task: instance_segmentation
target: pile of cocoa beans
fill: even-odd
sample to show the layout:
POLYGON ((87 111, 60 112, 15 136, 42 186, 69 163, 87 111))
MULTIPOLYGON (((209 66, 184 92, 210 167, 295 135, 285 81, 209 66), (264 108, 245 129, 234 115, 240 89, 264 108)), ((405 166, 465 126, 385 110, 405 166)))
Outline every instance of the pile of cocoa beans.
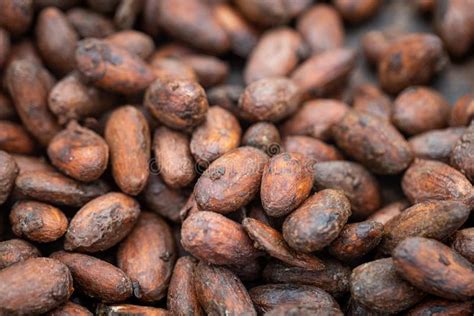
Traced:
POLYGON ((435 315, 470 316, 474 314, 474 23, 474 0, 327 0, 0 0, 0 315, 123 315, 322 316, 435 315), (390 19, 390 8, 401 8, 402 18, 390 19), (425 28, 409 29, 413 20, 425 28))

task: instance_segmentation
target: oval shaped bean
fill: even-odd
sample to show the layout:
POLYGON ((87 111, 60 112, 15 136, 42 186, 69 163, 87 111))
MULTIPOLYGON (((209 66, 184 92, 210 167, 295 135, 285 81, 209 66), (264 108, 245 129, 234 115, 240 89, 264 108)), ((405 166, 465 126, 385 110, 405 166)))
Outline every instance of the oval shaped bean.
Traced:
POLYGON ((43 203, 32 201, 20 201, 15 204, 12 209, 9 217, 13 232, 20 237, 24 236, 31 240, 42 243, 51 242, 60 238, 65 234, 68 226, 68 220, 62 211, 50 205, 43 203))
POLYGON ((259 253, 253 246, 252 242, 244 230, 241 225, 217 213, 204 211, 199 211, 188 216, 183 223, 181 231, 181 242, 185 250, 192 254, 195 258, 214 264, 222 265, 227 264, 246 264, 250 259, 258 257, 259 253))
POLYGON ((65 237, 64 249, 70 251, 74 250, 84 252, 94 252, 106 250, 121 241, 131 231, 137 220, 140 213, 139 203, 125 194, 112 192, 101 196, 85 204, 75 215, 72 219, 65 237))
POLYGON ((350 203, 342 191, 327 189, 315 194, 309 198, 297 209, 286 218, 282 228, 284 239, 293 249, 304 252, 312 252, 322 249, 336 239, 345 225, 351 214, 350 203))

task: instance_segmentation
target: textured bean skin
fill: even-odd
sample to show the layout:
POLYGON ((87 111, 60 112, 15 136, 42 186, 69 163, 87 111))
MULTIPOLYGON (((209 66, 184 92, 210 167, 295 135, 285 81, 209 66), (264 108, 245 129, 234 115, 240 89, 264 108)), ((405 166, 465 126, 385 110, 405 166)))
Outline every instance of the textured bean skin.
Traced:
POLYGON ((454 239, 452 244, 452 248, 457 252, 474 264, 474 227, 458 230, 454 236, 454 239))
POLYGON ((66 129, 58 133, 51 141, 48 147, 48 155, 53 165, 69 176, 77 180, 84 182, 89 182, 97 180, 105 171, 107 167, 109 156, 109 147, 103 138, 94 132, 86 128, 79 126, 77 123, 73 122, 68 125, 66 129))
POLYGON ((350 201, 353 215, 358 218, 365 218, 381 206, 381 196, 378 182, 364 167, 354 162, 342 161, 329 161, 317 163, 314 167, 314 185, 319 189, 325 189, 327 188, 343 190, 350 201))
POLYGON ((12 156, 3 151, 0 151, 0 205, 6 201, 10 194, 13 187, 18 174, 19 174, 19 169, 15 161, 12 156))
POLYGON ((413 137, 408 140, 414 154, 418 158, 432 160, 436 160, 444 162, 449 162, 452 151, 458 141, 465 132, 465 127, 455 127, 453 128, 449 128, 437 130, 434 130, 419 134, 413 137))
POLYGON ((255 219, 249 218, 245 218, 242 222, 242 226, 254 242, 254 246, 265 251, 272 256, 291 266, 295 266, 308 269, 309 270, 320 270, 324 269, 324 264, 318 258, 302 253, 297 252, 288 247, 284 240, 282 235, 278 231, 267 225, 255 219))
POLYGON ((397 275, 392 258, 386 258, 373 261, 363 264, 353 270, 351 278, 351 295, 356 301, 378 312, 385 313, 394 314, 410 307, 421 301, 425 294, 410 284, 406 282, 397 275))
POLYGON ((251 240, 241 225, 217 213, 204 211, 200 211, 192 214, 184 221, 181 231, 181 241, 184 248, 195 257, 199 259, 210 263, 219 265, 232 264, 246 264, 249 260, 258 256, 259 252, 254 248, 251 240))
POLYGON ((115 181, 122 191, 131 195, 136 195, 144 189, 149 175, 149 166, 151 142, 149 128, 148 124, 143 114, 138 110, 131 106, 124 106, 114 111, 107 121, 104 134, 105 138, 110 150, 110 156, 113 176, 115 181), (127 130, 122 127, 127 125, 127 130))
POLYGON ((219 212, 225 214, 234 211, 250 202, 258 192, 264 167, 268 160, 268 156, 258 149, 251 147, 240 147, 229 152, 214 161, 202 175, 199 179, 195 187, 195 197, 198 204, 202 210, 219 212))
POLYGON ((95 85, 101 88, 112 92, 124 94, 132 94, 140 92, 146 89, 155 78, 150 68, 137 56, 131 53, 126 50, 102 40, 93 38, 83 40, 79 42, 75 53, 75 58, 78 70, 95 85))
POLYGON ((265 167, 263 173, 260 194, 262 205, 266 213, 271 216, 278 217, 286 215, 296 208, 307 198, 310 193, 312 185, 311 166, 307 166, 311 163, 301 153, 283 153, 273 157, 265 167))
POLYGON ((198 299, 206 313, 210 315, 219 315, 223 314, 230 315, 257 315, 251 299, 244 286, 236 276, 226 268, 208 265, 204 262, 200 262, 195 269, 195 286, 198 299))
POLYGON ((282 304, 307 304, 310 306, 316 306, 322 308, 330 307, 331 308, 339 308, 337 302, 326 292, 314 286, 287 284, 270 284, 268 285, 263 285, 252 288, 249 293, 257 309, 260 313, 264 313, 282 304))
POLYGON ((64 248, 69 251, 94 252, 106 250, 121 241, 132 229, 137 220, 140 213, 139 203, 125 194, 112 192, 101 196, 84 205, 71 220, 66 236, 65 241, 64 248))
POLYGON ((409 201, 413 203, 417 203, 429 200, 451 200, 463 202, 469 205, 473 200, 473 187, 467 178, 460 172, 446 164, 441 162, 429 160, 416 159, 405 173, 401 181, 402 188, 409 201))
POLYGON ((134 285, 133 295, 141 301, 146 302, 154 302, 159 300, 166 296, 166 291, 168 287, 176 258, 176 247, 173 235, 171 229, 165 221, 160 217, 152 213, 145 212, 141 214, 136 225, 132 231, 120 245, 117 255, 118 266, 129 276, 134 285))
POLYGON ((474 311, 474 307, 473 303, 468 301, 464 302, 458 302, 442 299, 436 299, 434 298, 419 304, 407 312, 408 316, 440 315, 447 315, 470 316, 474 311))
POLYGON ((66 265, 56 260, 47 258, 32 258, 25 261, 17 263, 0 271, 0 313, 5 314, 41 314, 66 303, 73 291, 73 282, 71 274, 66 265))
POLYGON ((271 262, 264 268, 263 275, 266 281, 272 283, 287 283, 311 285, 322 289, 336 297, 337 297, 349 291, 349 286, 351 270, 349 267, 343 265, 338 261, 330 259, 332 260, 323 260, 325 269, 318 271, 310 271, 306 269, 297 267, 290 267, 278 262, 271 262))
POLYGON ((209 107, 205 91, 197 82, 187 79, 164 80, 163 78, 159 78, 151 84, 146 93, 144 103, 154 117, 164 124, 171 128, 178 129, 186 129, 194 127, 201 124, 205 119, 208 108, 209 107))
POLYGON ((364 222, 354 223, 346 225, 339 235, 331 244, 328 249, 332 255, 342 261, 348 261, 353 260, 366 254, 377 246, 382 238, 382 235, 384 231, 384 226, 378 222, 372 221, 366 221, 364 222))
POLYGON ((190 143, 190 149, 192 154, 197 162, 200 163, 208 164, 231 150, 236 148, 239 146, 241 137, 241 128, 238 121, 233 114, 222 108, 217 106, 213 106, 208 110, 205 122, 194 130, 190 143))
POLYGON ((452 150, 450 161, 453 166, 463 173, 466 177, 472 181, 474 180, 474 141, 474 123, 471 124, 457 142, 452 150))
POLYGON ((48 313, 48 316, 68 316, 72 315, 83 316, 91 316, 93 315, 89 310, 82 306, 71 302, 70 301, 65 304, 55 309, 48 313))
POLYGON ((30 258, 38 257, 41 255, 38 249, 30 243, 25 241, 21 239, 12 239, 0 242, 0 270, 7 267, 12 265, 18 262, 24 261, 30 258))
POLYGON ((23 236, 37 242, 51 242, 60 238, 65 234, 68 226, 68 220, 62 211, 50 205, 43 203, 32 201, 18 201, 13 207, 9 217, 13 232, 19 237, 23 236))
POLYGON ((251 121, 263 121, 278 122, 295 112, 301 100, 301 95, 298 87, 293 80, 283 77, 270 77, 258 80, 249 84, 240 96, 239 103, 240 116, 245 119, 251 121))
POLYGON ((343 24, 340 16, 334 8, 325 4, 316 4, 299 17, 297 21, 297 29, 302 35, 307 44, 309 45, 313 54, 318 54, 332 49, 339 48, 343 46, 345 36, 343 24))
POLYGON ((444 298, 458 300, 466 300, 474 295, 474 272, 473 265, 466 259, 438 241, 431 239, 419 237, 412 237, 404 240, 396 247, 392 254, 396 269, 400 276, 417 287, 427 292, 444 298))
POLYGON ((287 76, 296 66, 304 53, 304 48, 301 36, 295 31, 289 28, 283 27, 264 33, 250 55, 244 70, 244 78, 246 85, 264 78, 282 76, 287 76), (277 49, 279 54, 274 54, 277 49))
POLYGON ((181 316, 194 315, 201 316, 203 313, 198 300, 195 288, 195 274, 197 263, 191 256, 187 256, 177 259, 170 282, 167 297, 167 305, 169 310, 175 315, 181 316))
POLYGON ((309 136, 326 141, 332 138, 331 131, 330 131, 333 124, 339 121, 349 109, 348 105, 340 101, 329 99, 318 99, 304 102, 301 107, 287 120, 283 124, 281 128, 283 135, 304 135, 309 136))
POLYGON ((399 173, 408 167, 413 158, 413 155, 407 142, 403 137, 389 122, 369 114, 355 111, 349 111, 339 122, 334 125, 332 130, 334 139, 339 147, 350 156, 361 163, 373 172, 380 174, 395 174, 399 173))
POLYGON ((441 67, 443 55, 442 42, 437 36, 423 33, 413 33, 401 37, 393 42, 384 53, 378 65, 378 75, 380 83, 383 89, 390 93, 397 93, 407 87, 413 85, 418 85, 427 84, 441 67))
POLYGON ((24 127, 16 123, 4 120, 6 121, 0 121, 0 150, 2 150, 10 153, 23 154, 32 154, 35 149, 35 144, 31 136, 27 132, 24 127))
POLYGON ((349 201, 341 191, 326 189, 315 194, 309 198, 297 209, 286 218, 283 227, 283 234, 284 238, 293 249, 304 252, 311 252, 320 250, 331 243, 340 233, 351 214, 350 205, 349 201))
POLYGON ((413 205, 405 210, 399 215, 388 222, 385 226, 384 237, 380 247, 386 254, 391 253, 394 248, 403 240, 408 237, 417 236, 431 238, 439 240, 443 240, 452 234, 463 225, 468 218, 470 211, 469 207, 461 203, 453 201, 429 201, 413 205))
POLYGON ((70 270, 76 286, 89 296, 97 298, 105 302, 116 302, 123 301, 132 295, 132 283, 126 274, 122 271, 108 262, 87 255, 76 253, 71 253, 60 251, 50 255, 50 257, 64 263, 70 270))
POLYGON ((165 183, 172 188, 176 188, 185 187, 193 181, 196 175, 194 165, 194 161, 191 155, 189 138, 185 134, 169 129, 163 126, 155 130, 154 135, 153 145, 156 161, 160 170, 160 174, 165 183))

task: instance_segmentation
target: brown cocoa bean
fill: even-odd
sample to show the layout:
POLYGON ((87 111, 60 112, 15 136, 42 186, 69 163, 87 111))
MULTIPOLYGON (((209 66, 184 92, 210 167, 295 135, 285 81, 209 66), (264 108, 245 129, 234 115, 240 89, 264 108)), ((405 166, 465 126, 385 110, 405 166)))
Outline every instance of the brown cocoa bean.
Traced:
POLYGON ((24 261, 30 258, 40 257, 41 255, 40 251, 33 245, 28 242, 21 239, 11 239, 0 242, 0 270, 8 267, 18 262, 24 261))
POLYGON ((16 180, 17 176, 19 173, 19 169, 13 157, 3 151, 0 151, 0 205, 4 203, 9 197, 16 180))
POLYGON ((474 264, 474 228, 471 227, 459 230, 455 233, 453 242, 452 243, 452 248, 457 252, 474 264))
POLYGON ((430 160, 438 160, 444 162, 449 162, 452 151, 458 141, 465 132, 465 127, 454 127, 438 130, 434 130, 422 133, 410 138, 408 141, 415 157, 430 160))

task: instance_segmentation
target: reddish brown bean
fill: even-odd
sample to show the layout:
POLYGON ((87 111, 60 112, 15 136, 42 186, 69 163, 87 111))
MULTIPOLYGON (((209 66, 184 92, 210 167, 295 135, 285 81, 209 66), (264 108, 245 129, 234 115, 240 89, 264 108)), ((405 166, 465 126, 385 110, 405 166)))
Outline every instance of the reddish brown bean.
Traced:
POLYGON ((149 171, 151 139, 148 124, 143 114, 137 108, 130 106, 123 106, 112 113, 107 122, 105 129, 104 136, 110 150, 110 156, 113 176, 115 181, 122 191, 131 195, 136 195, 144 189, 149 175, 149 171))
POLYGON ((124 94, 133 94, 138 93, 144 90, 151 84, 154 79, 154 75, 149 67, 137 56, 120 47, 110 44, 103 40, 90 38, 79 42, 75 54, 75 58, 78 70, 89 80, 98 87, 112 92, 124 94))
POLYGON ((240 144, 241 132, 241 128, 238 121, 233 114, 222 108, 217 106, 209 107, 206 117, 206 121, 195 129, 192 135, 190 146, 190 150, 197 163, 205 166, 233 149, 237 148, 240 144))
POLYGON ((47 103, 47 97, 49 89, 44 80, 44 69, 39 65, 27 60, 19 60, 12 63, 7 69, 6 79, 8 88, 14 102, 17 111, 25 127, 42 145, 46 146, 49 142, 60 129, 55 118, 48 108, 47 103))
POLYGON ((348 224, 345 226, 339 235, 328 247, 329 253, 340 260, 345 262, 359 258, 368 253, 378 245, 382 238, 382 235, 384 231, 384 226, 380 223, 368 220, 363 222, 348 224))
POLYGON ((404 239, 408 237, 417 236, 432 238, 439 240, 443 240, 455 232, 458 228, 462 226, 469 216, 470 208, 461 203, 453 201, 434 201, 420 203, 408 208, 399 215, 388 222, 385 226, 384 237, 380 247, 385 253, 389 253, 404 239))
POLYGON ((188 216, 183 223, 181 231, 181 242, 184 248, 195 257, 201 260, 214 264, 222 265, 227 264, 241 265, 246 264, 249 260, 257 257, 259 253, 253 246, 252 242, 244 230, 241 225, 217 213, 204 211, 199 211, 188 216))
POLYGON ((85 9, 79 7, 75 7, 67 11, 67 18, 69 22, 75 29, 78 34, 83 38, 93 37, 96 38, 103 38, 111 34, 116 30, 111 20, 105 16, 97 12, 91 10, 85 9))
POLYGON ((154 50, 155 46, 152 38, 144 33, 132 30, 125 30, 123 31, 114 33, 106 37, 105 41, 114 45, 122 48, 136 55, 142 59, 146 60, 150 57, 154 50))
POLYGON ((230 45, 229 38, 225 30, 221 25, 216 17, 213 13, 210 5, 203 1, 197 0, 164 0, 159 2, 159 13, 158 17, 160 24, 168 33, 181 40, 195 47, 211 53, 222 53, 228 50, 230 45))
POLYGON ((68 316, 72 315, 81 316, 92 316, 93 314, 86 308, 80 305, 73 303, 69 301, 65 304, 51 311, 46 315, 51 316, 68 316))
POLYGON ((75 122, 68 123, 67 128, 57 134, 51 141, 47 149, 48 156, 52 164, 67 175, 77 180, 84 182, 89 182, 97 180, 103 174, 107 167, 109 155, 109 149, 107 144, 103 138, 94 132, 86 128, 82 127, 75 122))
POLYGON ((358 23, 366 20, 374 15, 382 4, 384 1, 376 0, 333 0, 334 4, 337 9, 344 19, 352 23, 358 23))
POLYGON ((162 178, 165 183, 172 188, 176 188, 185 187, 193 181, 196 175, 194 163, 193 159, 191 155, 192 149, 190 151, 190 142, 188 136, 177 131, 175 131, 163 126, 155 130, 153 148, 157 164, 162 178))
POLYGON ((167 297, 167 307, 173 315, 180 316, 194 315, 198 316, 202 316, 203 314, 200 306, 195 288, 195 273, 197 265, 196 261, 190 256, 186 256, 178 259, 175 265, 169 286, 167 297))
POLYGON ((365 56, 371 64, 376 65, 384 56, 385 52, 390 46, 393 42, 403 35, 396 31, 383 31, 373 30, 375 31, 370 31, 364 34, 361 41, 362 50, 364 51, 365 56))
POLYGON ((180 222, 180 209, 185 205, 186 201, 184 193, 179 190, 172 189, 166 186, 161 177, 152 171, 152 173, 149 178, 143 193, 145 202, 147 209, 174 222, 180 222))
POLYGON ((270 30, 263 34, 258 43, 248 58, 244 71, 244 79, 247 84, 266 78, 275 77, 286 76, 296 67, 298 63, 305 55, 303 41, 300 35, 295 31, 287 27, 284 27, 270 30))
POLYGON ((267 122, 257 122, 259 123, 252 124, 245 132, 242 138, 242 145, 255 147, 265 152, 268 156, 273 156, 280 153, 281 150, 280 145, 281 141, 280 134, 278 130, 274 124, 267 122))
POLYGON ((50 205, 43 203, 32 201, 20 201, 15 204, 12 209, 9 217, 13 232, 19 237, 25 237, 34 241, 43 243, 55 241, 65 234, 68 226, 68 220, 62 211, 50 205))
POLYGON ((345 103, 336 100, 326 99, 319 99, 305 102, 296 113, 287 120, 281 127, 282 134, 287 135, 304 135, 309 136, 323 140, 328 140, 331 138, 331 134, 330 130, 333 124, 340 121, 349 108, 345 103))
POLYGON ((474 123, 471 122, 471 124, 465 131, 462 136, 458 139, 453 148, 451 154, 450 161, 451 165, 463 173, 469 180, 474 181, 474 123))
POLYGON ((310 47, 313 54, 319 54, 326 51, 342 47, 345 39, 344 28, 341 18, 337 11, 331 6, 324 4, 317 4, 309 9, 298 18, 297 23, 297 29, 302 35, 305 41, 310 47))
POLYGON ((236 9, 224 2, 216 4, 213 8, 215 17, 227 34, 229 38, 231 50, 237 55, 243 57, 247 57, 258 42, 257 34, 253 27, 244 19, 236 9))
POLYGON ((100 180, 90 183, 81 183, 67 177, 55 171, 49 170, 50 167, 36 161, 34 167, 28 161, 29 166, 19 174, 15 182, 15 188, 14 193, 18 199, 32 199, 56 205, 62 205, 80 207, 89 201, 110 191, 110 188, 104 181, 100 180))
POLYGON ((256 248, 266 251, 271 256, 276 258, 289 265, 303 268, 309 270, 323 270, 325 266, 322 261, 317 258, 307 254, 297 252, 291 249, 285 242, 281 233, 269 226, 255 219, 249 218, 245 218, 242 222, 243 227, 253 241, 256 248))
POLYGON ((467 260, 443 244, 435 240, 421 237, 411 237, 403 240, 394 250, 392 254, 395 267, 400 276, 417 287, 427 292, 444 298, 458 300, 467 300, 474 295, 474 272, 473 265, 467 260))
POLYGON ((236 4, 240 11, 252 22, 264 26, 272 26, 286 23, 301 12, 310 5, 311 1, 307 0, 281 0, 268 2, 264 0, 235 0, 236 4))
POLYGON ((239 102, 240 117, 250 121, 267 121, 276 122, 282 120, 296 111, 300 103, 301 95, 297 86, 292 80, 282 77, 271 77, 256 81, 248 85, 240 97, 239 102))
POLYGON ((70 270, 74 280, 75 285, 88 296, 99 299, 105 302, 116 302, 123 301, 132 295, 132 283, 125 273, 108 262, 95 258, 91 256, 77 253, 70 253, 62 251, 58 251, 50 255, 50 257, 64 263, 70 270))
POLYGON ((195 186, 194 191, 196 200, 199 206, 202 210, 219 212, 220 213, 229 213, 236 210, 250 202, 256 195, 259 189, 264 168, 268 160, 268 156, 258 149, 251 147, 240 147, 225 154, 213 162, 206 170, 198 180, 195 186))
POLYGON ((206 88, 214 86, 221 83, 226 80, 229 74, 229 67, 227 63, 213 56, 207 55, 191 54, 193 55, 187 55, 181 58, 183 62, 191 67, 195 73, 199 82, 202 86, 206 88))
POLYGON ((201 124, 205 119, 208 108, 208 104, 205 91, 199 84, 193 81, 184 79, 166 80, 162 78, 158 78, 149 88, 146 93, 144 102, 146 106, 157 120, 171 128, 180 129, 186 129, 194 127, 201 124))
POLYGON ((378 75, 380 83, 383 89, 390 93, 396 93, 410 86, 427 84, 432 78, 442 67, 443 63, 443 53, 442 42, 437 36, 423 33, 411 33, 396 40, 384 51, 383 55, 378 64, 378 75))
POLYGON ((0 25, 7 29, 10 33, 17 35, 24 33, 28 30, 32 21, 34 12, 33 4, 33 0, 2 0, 0 3, 0 25))
POLYGON ((432 89, 423 87, 410 87, 401 92, 401 93, 394 102, 392 120, 399 130, 407 134, 417 134, 431 130, 446 127, 450 111, 450 107, 442 95, 432 89))
POLYGON ((230 271, 226 268, 208 265, 204 262, 200 262, 195 269, 195 286, 197 295, 200 303, 205 311, 209 315, 219 315, 223 314, 234 315, 257 315, 251 299, 244 286, 238 278, 230 271))
POLYGON ((283 153, 273 157, 265 167, 262 177, 260 192, 260 196, 264 210, 270 216, 278 217, 286 215, 295 209, 307 198, 311 191, 312 185, 312 176, 311 172, 312 163, 301 154, 297 153, 283 153))
POLYGON ((351 270, 349 267, 343 265, 339 262, 335 260, 323 260, 324 265, 324 269, 319 271, 309 270, 297 267, 290 267, 277 262, 270 262, 265 268, 263 272, 263 276, 266 281, 272 283, 285 283, 309 285, 320 288, 337 297, 349 291, 349 286, 351 270))
POLYGON ((6 61, 9 54, 11 45, 10 42, 10 36, 8 32, 4 29, 0 27, 0 70, 6 61))
POLYGON ((50 68, 59 73, 64 74, 74 69, 75 68, 74 57, 77 43, 79 39, 78 35, 63 13, 58 9, 51 7, 49 7, 42 10, 39 14, 35 31, 37 46, 42 58, 50 68))
POLYGON ((333 126, 332 130, 333 136, 338 146, 346 153, 353 158, 361 163, 371 171, 380 174, 395 174, 399 173, 408 167, 413 158, 413 155, 407 142, 401 134, 387 121, 375 116, 365 113, 354 111, 349 111, 340 121, 333 126))
POLYGON ((434 130, 419 134, 419 135, 412 137, 408 140, 415 157, 431 160, 438 160, 444 162, 449 162, 452 151, 458 141, 465 132, 465 127, 454 127, 438 130, 434 130))
POLYGON ((407 312, 407 316, 414 316, 437 315, 442 315, 471 316, 474 311, 474 306, 472 302, 456 302, 448 300, 440 299, 436 299, 434 298, 421 303, 408 311, 407 312))
POLYGON ((397 275, 392 258, 386 258, 373 261, 363 264, 354 269, 351 276, 351 294, 353 299, 373 310, 378 312, 390 314, 395 314, 414 305, 420 301, 425 295, 424 293, 402 279, 397 275))
POLYGON ((469 125, 471 121, 474 117, 474 94, 466 94, 458 99, 454 105, 451 112, 450 121, 450 126, 465 126, 469 125))
POLYGON ((364 84, 357 87, 354 92, 353 101, 353 108, 357 110, 357 111, 366 112, 376 116, 378 116, 387 120, 391 120, 392 110, 392 104, 390 98, 380 90, 377 86, 370 84, 364 84))
POLYGON ((356 56, 354 51, 349 49, 333 49, 319 54, 308 59, 302 64, 292 73, 291 78, 301 89, 305 100, 312 98, 316 98, 328 95, 345 82, 355 65, 356 56))
POLYGON ((319 189, 338 189, 343 191, 350 201, 352 210, 352 215, 357 218, 365 218, 379 208, 382 200, 378 182, 366 169, 357 163, 346 161, 330 161, 317 163, 314 167, 313 176, 314 185, 319 189))
POLYGON ((133 305, 129 304, 122 304, 120 305, 112 305, 108 306, 104 305, 99 305, 98 309, 98 313, 101 315, 113 316, 118 314, 135 315, 158 316, 172 316, 168 311, 161 308, 150 307, 146 306, 133 305))
POLYGON ((171 229, 163 219, 152 213, 145 212, 141 214, 135 227, 127 237, 120 245, 117 255, 118 266, 128 275, 134 284, 134 296, 144 302, 154 302, 159 300, 166 296, 166 291, 168 287, 176 258, 176 247, 171 229))
POLYGON ((342 230, 348 219, 351 214, 350 203, 342 191, 327 189, 315 194, 309 198, 297 209, 287 217, 283 225, 283 235, 286 242, 294 249, 306 253, 320 250, 335 240, 342 230))
POLYGON ((249 293, 257 309, 260 313, 264 313, 280 305, 287 304, 305 304, 321 308, 339 308, 337 302, 326 292, 314 286, 287 284, 272 284, 268 285, 263 285, 252 288, 249 293))
POLYGON ((23 126, 13 122, 7 121, 0 121, 0 149, 10 153, 27 154, 32 154, 35 148, 35 144, 30 135, 26 131, 23 126))
POLYGON ((342 155, 336 147, 327 144, 322 141, 313 138, 308 136, 298 136, 288 136, 283 139, 282 144, 285 151, 292 153, 299 153, 303 155, 309 161, 314 162, 312 163, 321 162, 339 160, 343 159, 342 155))
POLYGON ((28 242, 21 239, 11 239, 0 242, 0 270, 8 267, 14 264, 19 262, 24 261, 30 258, 40 257, 42 255, 37 248, 33 245, 28 242))
POLYGON ((112 192, 101 196, 85 204, 75 215, 71 220, 68 230, 65 237, 64 249, 70 251, 74 250, 84 252, 95 252, 105 250, 115 245, 130 233, 138 218, 140 213, 139 203, 125 194, 112 192))
POLYGON ((460 172, 446 164, 441 162, 429 160, 416 159, 405 173, 401 183, 403 191, 410 202, 417 203, 429 200, 449 200, 460 201, 468 204, 473 202, 474 193, 473 186, 465 176, 460 172))
POLYGON ((67 302, 73 291, 73 280, 67 266, 56 260, 47 258, 32 258, 25 261, 17 263, 0 271, 0 313, 5 314, 17 314, 21 315, 42 314, 67 302))
POLYGON ((14 186, 16 178, 19 173, 19 169, 15 161, 12 156, 3 151, 0 151, 0 205, 4 203, 8 198, 14 186))
POLYGON ((455 233, 453 242, 452 243, 452 248, 457 252, 474 264, 474 227, 464 228, 466 229, 459 230, 455 233))

